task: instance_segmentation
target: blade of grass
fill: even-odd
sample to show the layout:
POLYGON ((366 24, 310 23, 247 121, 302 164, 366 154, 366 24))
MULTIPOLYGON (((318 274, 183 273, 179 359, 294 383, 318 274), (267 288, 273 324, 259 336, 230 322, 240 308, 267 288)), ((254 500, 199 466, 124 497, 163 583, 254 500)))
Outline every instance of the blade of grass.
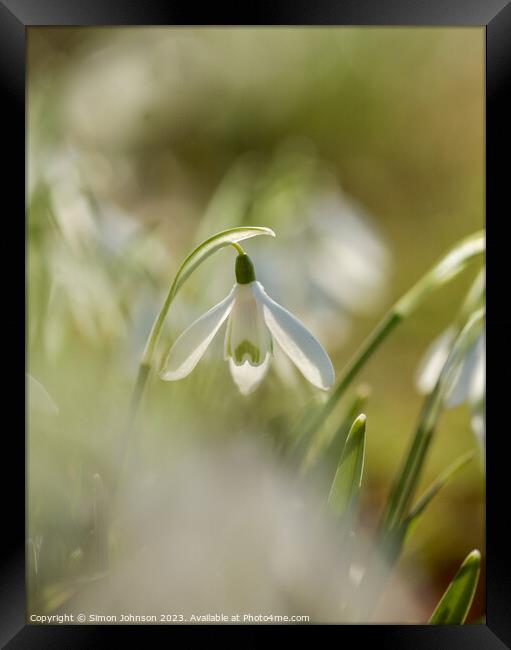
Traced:
POLYGON ((429 624, 448 624, 452 625, 464 623, 470 609, 474 596, 480 572, 481 556, 479 550, 473 550, 467 557, 449 585, 436 607, 429 621, 429 624))
POLYGON ((399 556, 404 545, 424 512, 433 499, 452 477, 474 459, 475 454, 472 450, 461 456, 445 469, 429 487, 418 500, 397 530, 390 532, 381 542, 389 568, 392 567, 399 556))
POLYGON ((366 416, 361 414, 354 421, 347 438, 331 488, 328 500, 329 506, 338 517, 344 517, 352 513, 356 504, 361 484, 364 464, 366 420, 366 416))
POLYGON ((412 508, 405 519, 403 525, 405 529, 405 537, 409 533, 432 500, 451 478, 475 458, 475 453, 470 451, 460 457, 445 469, 418 500, 412 508))
POLYGON ((326 435, 323 429, 318 430, 310 441, 303 440, 305 448, 306 446, 308 451, 304 454, 300 470, 302 473, 310 470, 314 465, 321 465, 326 473, 330 473, 333 478, 350 429, 357 415, 363 411, 370 393, 369 387, 365 383, 357 388, 354 396, 342 415, 340 423, 334 431, 326 435))

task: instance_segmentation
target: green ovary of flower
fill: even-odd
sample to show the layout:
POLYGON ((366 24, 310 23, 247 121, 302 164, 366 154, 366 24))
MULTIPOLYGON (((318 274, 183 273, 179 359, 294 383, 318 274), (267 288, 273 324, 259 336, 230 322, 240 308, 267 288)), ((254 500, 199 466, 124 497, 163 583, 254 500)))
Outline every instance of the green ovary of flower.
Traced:
POLYGON ((247 340, 244 340, 237 346, 234 352, 234 358, 236 363, 240 364, 244 362, 246 357, 248 357, 252 364, 259 364, 261 360, 261 356, 260 349, 247 340))

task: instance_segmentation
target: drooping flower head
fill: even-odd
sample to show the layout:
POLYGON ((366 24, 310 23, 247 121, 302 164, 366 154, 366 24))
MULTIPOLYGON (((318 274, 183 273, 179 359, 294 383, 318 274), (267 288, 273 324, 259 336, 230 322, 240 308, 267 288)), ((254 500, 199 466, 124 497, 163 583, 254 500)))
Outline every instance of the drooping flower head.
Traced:
POLYGON ((235 265, 236 283, 228 296, 187 328, 176 340, 169 353, 160 376, 165 380, 178 380, 188 375, 194 368, 223 324, 227 320, 224 351, 234 381, 242 394, 246 395, 255 390, 267 373, 276 342, 294 363, 308 381, 322 390, 328 390, 335 378, 333 366, 328 355, 320 344, 298 319, 268 296, 263 287, 256 279, 254 266, 247 254, 241 253, 237 256, 235 265))
MULTIPOLYGON (((482 326, 480 333, 472 344, 467 350, 456 371, 451 378, 444 395, 443 402, 444 408, 449 409, 457 406, 465 402, 469 404, 471 411, 471 422, 472 428, 483 450, 485 443, 485 369, 486 363, 485 346, 485 327, 482 326)), ((485 290, 485 274, 484 269, 476 278, 466 297, 461 309, 457 324, 451 325, 432 342, 421 362, 416 375, 416 385, 420 393, 427 394, 432 391, 448 358, 459 329, 459 324, 473 311, 484 302, 485 290)))
MULTIPOLYGON (((475 341, 468 350, 456 372, 453 376, 444 398, 444 407, 448 409, 457 406, 467 401, 471 408, 471 425, 480 443, 484 446, 485 434, 485 366, 486 362, 485 351, 485 330, 483 329, 475 341)), ((424 394, 431 392, 448 357, 450 348, 457 332, 454 327, 449 327, 430 345, 419 367, 416 379, 416 385, 420 392, 424 394)))

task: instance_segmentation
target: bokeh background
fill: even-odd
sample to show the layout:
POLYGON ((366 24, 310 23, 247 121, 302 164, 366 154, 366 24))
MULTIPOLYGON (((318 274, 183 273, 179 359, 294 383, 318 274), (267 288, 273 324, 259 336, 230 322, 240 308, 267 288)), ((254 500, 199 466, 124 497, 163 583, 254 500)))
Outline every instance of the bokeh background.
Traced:
MULTIPOLYGON (((458 239, 484 226, 484 29, 475 28, 80 28, 30 28, 28 41, 27 202, 28 224, 28 372, 39 384, 30 393, 28 465, 30 607, 37 612, 60 608, 97 566, 99 552, 94 534, 98 489, 109 495, 116 473, 116 453, 137 366, 149 328, 181 259, 202 240, 221 229, 246 224, 272 227, 277 239, 258 238, 245 243, 267 292, 301 318, 330 352, 337 374, 386 309, 458 239)), ((239 395, 222 360, 220 337, 190 377, 174 384, 152 379, 139 416, 129 474, 134 502, 157 475, 172 474, 186 457, 196 458, 177 490, 189 495, 197 483, 189 477, 210 462, 210 481, 199 480, 205 491, 218 489, 218 500, 252 485, 251 472, 282 472, 272 459, 289 439, 295 417, 309 401, 322 399, 289 364, 279 357, 263 385, 247 399, 239 395), (226 463, 239 439, 258 452, 242 454, 248 469, 214 488, 234 464, 226 463)), ((395 331, 358 378, 371 390, 366 406, 368 429, 361 521, 370 533, 375 526, 424 400, 414 385, 418 365, 429 344, 453 319, 477 270, 475 266, 429 298, 416 314, 395 331)), ((424 621, 467 552, 484 546, 484 477, 481 462, 473 462, 436 497, 399 562, 408 592, 400 607, 381 614, 382 620, 424 621)), ((182 329, 228 293, 233 281, 234 251, 225 250, 207 261, 184 286, 171 310, 158 351, 159 360, 182 329)), ((427 484, 457 456, 476 446, 466 405, 443 413, 422 483, 427 484)), ((106 534, 110 562, 128 553, 134 530, 121 524, 106 534)), ((203 539, 219 524, 213 516, 199 525, 174 504, 168 511, 203 539)), ((484 573, 469 620, 484 616, 484 573)))

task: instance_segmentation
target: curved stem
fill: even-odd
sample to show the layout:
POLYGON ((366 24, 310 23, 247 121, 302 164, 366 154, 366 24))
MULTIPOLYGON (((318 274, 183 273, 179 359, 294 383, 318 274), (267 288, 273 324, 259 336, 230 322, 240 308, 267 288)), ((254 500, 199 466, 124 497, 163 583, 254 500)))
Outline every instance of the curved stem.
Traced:
POLYGON ((238 244, 234 242, 232 242, 231 245, 240 255, 244 255, 246 254, 243 248, 238 244))
POLYGON ((136 414, 147 383, 152 365, 154 353, 164 322, 171 304, 175 296, 179 272, 171 285, 163 305, 152 326, 138 369, 137 375, 132 394, 131 399, 129 414, 130 419, 128 424, 127 433, 123 442, 122 458, 124 458, 129 441, 132 435, 134 418, 136 414))
POLYGON ((202 261, 225 246, 230 245, 240 254, 245 254, 244 248, 230 238, 235 236, 239 239, 244 239, 258 235, 268 235, 275 236, 272 230, 264 227, 240 227, 218 233, 203 242, 183 260, 173 280, 161 309, 154 321, 146 343, 138 371, 132 394, 127 433, 124 438, 122 456, 124 457, 128 444, 128 439, 132 437, 133 422, 146 386, 150 372, 157 343, 170 307, 179 289, 190 274, 202 261))
MULTIPOLYGON (((152 365, 154 353, 162 328, 171 305, 177 292, 177 286, 181 268, 176 275, 170 287, 163 305, 154 322, 149 335, 139 367, 137 377, 132 395, 130 414, 132 419, 137 412, 148 378, 150 369, 152 365)), ((243 248, 234 242, 230 244, 241 254, 245 254, 243 248)))

